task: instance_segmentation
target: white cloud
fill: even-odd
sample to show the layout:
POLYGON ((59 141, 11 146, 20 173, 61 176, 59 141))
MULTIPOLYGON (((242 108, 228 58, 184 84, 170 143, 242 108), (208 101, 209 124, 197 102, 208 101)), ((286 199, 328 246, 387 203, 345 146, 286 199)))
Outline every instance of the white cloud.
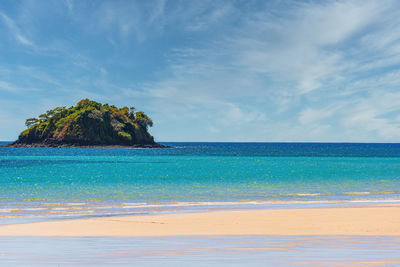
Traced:
POLYGON ((223 118, 221 118, 220 123, 237 124, 241 125, 245 123, 257 122, 266 120, 266 114, 255 111, 245 111, 240 108, 236 105, 231 103, 229 103, 224 105, 228 107, 226 108, 225 114, 223 118))
POLYGON ((317 5, 302 5, 299 9, 293 10, 283 18, 274 20, 269 16, 259 16, 255 19, 249 21, 243 37, 236 40, 236 50, 240 51, 237 58, 237 66, 260 73, 277 82, 287 82, 291 84, 292 89, 301 94, 308 93, 322 87, 326 82, 337 78, 347 68, 346 52, 341 46, 355 34, 363 30, 379 16, 383 9, 378 2, 373 1, 358 3, 335 1, 317 5))
POLYGON ((211 26, 216 24, 226 17, 232 14, 234 10, 233 6, 225 3, 221 5, 217 5, 216 3, 208 2, 206 6, 202 6, 198 9, 203 11, 207 7, 212 6, 212 8, 209 8, 208 12, 193 12, 193 22, 191 23, 189 22, 186 28, 191 31, 199 31, 207 29, 211 26))
MULTIPOLYGON (((359 137, 369 141, 378 138, 388 139, 400 137, 399 125, 393 122, 393 118, 379 118, 383 114, 390 111, 389 105, 381 105, 379 112, 372 108, 380 98, 373 92, 378 91, 388 93, 399 85, 397 72, 369 74, 364 72, 378 69, 379 59, 386 60, 379 66, 386 66, 400 63, 400 58, 392 58, 377 57, 371 51, 371 47, 379 47, 379 54, 389 47, 397 47, 400 33, 390 33, 390 29, 385 28, 386 16, 394 11, 396 3, 391 1, 332 1, 319 4, 300 4, 279 18, 271 16, 269 11, 260 10, 257 15, 242 14, 240 26, 199 49, 191 48, 178 50, 172 55, 170 69, 172 76, 148 86, 149 92, 154 96, 186 106, 189 113, 193 105, 209 110, 221 119, 214 122, 214 126, 235 128, 236 124, 253 123, 256 129, 253 133, 254 138, 265 141, 269 138, 279 140, 322 140, 357 141, 357 132, 359 137), (273 123, 277 132, 267 130, 259 124, 273 123), (256 123, 258 114, 266 114, 262 123, 256 123), (381 35, 387 36, 386 40, 372 44, 381 35), (355 109, 359 102, 365 103, 361 111, 355 109), (370 65, 366 69, 366 62, 370 65)), ((391 16, 391 23, 396 26, 400 22, 398 18, 391 16)), ((394 98, 385 98, 385 102, 397 103, 394 98)))
POLYGON ((6 25, 14 36, 16 40, 20 43, 24 45, 30 46, 34 46, 34 43, 21 33, 21 31, 13 20, 8 16, 2 12, 0 10, 0 16, 3 20, 6 25))
POLYGON ((316 109, 309 108, 302 110, 299 116, 299 120, 301 124, 308 125, 306 124, 316 123, 322 120, 329 118, 333 114, 334 110, 332 109, 316 109))
POLYGON ((345 107, 343 111, 342 121, 345 127, 367 135, 374 134, 385 140, 395 139, 396 140, 400 140, 400 124, 397 120, 397 115, 400 110, 398 104, 400 100, 400 93, 396 92, 388 92, 381 89, 376 90, 370 95, 368 97, 362 98, 345 107))

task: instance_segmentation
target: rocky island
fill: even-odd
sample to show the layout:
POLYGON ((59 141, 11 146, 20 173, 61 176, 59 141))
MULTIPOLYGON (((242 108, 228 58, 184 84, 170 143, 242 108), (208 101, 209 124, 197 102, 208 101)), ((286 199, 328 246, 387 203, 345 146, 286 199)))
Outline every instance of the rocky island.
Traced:
POLYGON ((87 99, 83 99, 74 106, 69 108, 65 107, 57 107, 42 114, 37 118, 30 118, 26 120, 27 129, 20 133, 18 140, 11 144, 7 145, 13 147, 126 147, 135 148, 150 147, 160 148, 165 146, 155 143, 153 136, 150 135, 148 128, 154 126, 152 121, 144 112, 136 112, 134 107, 125 107, 119 108, 113 105, 103 104, 87 99))

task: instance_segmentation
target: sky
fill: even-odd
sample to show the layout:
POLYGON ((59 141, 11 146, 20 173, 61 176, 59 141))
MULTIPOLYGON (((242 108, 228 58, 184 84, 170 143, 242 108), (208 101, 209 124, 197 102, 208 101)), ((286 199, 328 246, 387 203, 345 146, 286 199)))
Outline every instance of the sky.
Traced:
POLYGON ((400 1, 381 0, 343 1, 273 1, 233 0, 229 1, 207 0, 198 1, 180 0, 108 0, 29 0, 25 1, 3 0, 0 4, 0 140, 15 140, 25 127, 25 119, 36 116, 56 106, 71 106, 83 98, 121 106, 133 106, 149 115, 155 123, 150 130, 156 141, 312 142, 400 142, 400 1))

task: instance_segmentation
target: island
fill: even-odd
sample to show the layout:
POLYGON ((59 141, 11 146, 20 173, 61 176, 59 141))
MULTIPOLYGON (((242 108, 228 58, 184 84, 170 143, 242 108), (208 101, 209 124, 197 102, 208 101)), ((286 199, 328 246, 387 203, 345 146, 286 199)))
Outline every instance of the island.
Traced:
POLYGON ((8 145, 10 147, 118 147, 141 148, 162 148, 167 147, 155 142, 153 136, 149 133, 148 128, 153 126, 153 121, 143 112, 136 112, 134 107, 125 107, 119 108, 113 105, 103 104, 87 99, 83 99, 74 106, 70 107, 57 107, 38 116, 38 118, 30 118, 26 120, 27 129, 20 133, 18 140, 8 145))

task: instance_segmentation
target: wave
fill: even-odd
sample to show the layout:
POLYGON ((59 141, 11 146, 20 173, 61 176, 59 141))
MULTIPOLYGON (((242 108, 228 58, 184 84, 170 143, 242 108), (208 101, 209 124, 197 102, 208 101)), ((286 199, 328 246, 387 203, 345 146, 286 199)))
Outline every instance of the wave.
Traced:
POLYGON ((342 194, 347 195, 369 195, 372 193, 370 192, 345 192, 342 194))

